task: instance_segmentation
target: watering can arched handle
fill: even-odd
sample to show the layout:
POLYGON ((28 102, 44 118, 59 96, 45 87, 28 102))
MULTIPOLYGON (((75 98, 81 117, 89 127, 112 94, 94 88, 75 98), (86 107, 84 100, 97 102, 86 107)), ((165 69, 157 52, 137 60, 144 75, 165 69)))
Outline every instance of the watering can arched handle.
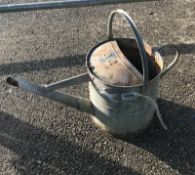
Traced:
POLYGON ((170 71, 171 68, 176 64, 178 60, 180 55, 178 49, 175 45, 171 44, 169 44, 167 45, 161 46, 156 49, 159 53, 163 50, 167 48, 174 48, 176 52, 172 62, 170 63, 169 64, 166 68, 163 69, 160 75, 160 79, 161 78, 165 75, 166 75, 167 72, 170 71))
POLYGON ((149 79, 148 61, 147 55, 145 50, 143 41, 141 35, 138 30, 133 20, 132 19, 124 10, 119 9, 111 12, 108 21, 108 37, 111 41, 113 38, 112 28, 113 20, 114 16, 118 13, 118 14, 122 15, 122 16, 126 21, 129 25, 133 31, 137 45, 138 48, 140 53, 142 65, 143 75, 143 89, 144 91, 147 87, 149 79))

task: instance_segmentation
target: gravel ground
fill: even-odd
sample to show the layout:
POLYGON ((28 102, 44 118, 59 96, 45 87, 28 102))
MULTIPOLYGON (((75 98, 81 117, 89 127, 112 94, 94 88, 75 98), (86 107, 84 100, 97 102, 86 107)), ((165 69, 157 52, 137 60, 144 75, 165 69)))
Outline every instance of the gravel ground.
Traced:
MULTIPOLYGON (((161 0, 157 2, 151 2, 88 8, 66 9, 4 14, 0 14, 0 50, 1 54, 0 61, 0 175, 42 175, 46 174, 65 175, 81 175, 118 174, 123 175, 127 174, 138 175, 195 175, 195 68, 195 0, 161 0), (107 37, 106 32, 106 24, 108 15, 110 11, 118 8, 125 9, 135 21, 145 40, 153 46, 163 45, 169 43, 177 44, 181 54, 180 61, 162 80, 159 89, 159 96, 158 103, 163 117, 168 127, 168 131, 164 131, 156 120, 146 131, 135 137, 131 137, 121 140, 104 133, 95 127, 91 121, 89 115, 55 102, 23 91, 5 84, 6 76, 15 74, 37 83, 49 83, 85 72, 85 55, 90 48, 107 37)), ((120 19, 116 17, 114 30, 117 36, 127 37, 131 35, 126 26, 120 19)), ((88 97, 87 84, 67 88, 62 90, 72 94, 88 97)), ((170 61, 173 55, 168 55, 165 60, 170 61)), ((1 0, 1 4, 15 1, 1 0)), ((14 2, 23 2, 18 0, 14 2)))

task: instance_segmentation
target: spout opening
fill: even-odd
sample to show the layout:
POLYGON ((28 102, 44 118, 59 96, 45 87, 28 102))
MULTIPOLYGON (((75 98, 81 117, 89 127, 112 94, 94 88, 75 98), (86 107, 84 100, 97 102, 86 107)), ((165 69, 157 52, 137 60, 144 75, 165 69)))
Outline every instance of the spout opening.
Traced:
POLYGON ((12 77, 7 77, 7 78, 6 82, 11 85, 18 87, 19 85, 17 80, 16 80, 12 77))

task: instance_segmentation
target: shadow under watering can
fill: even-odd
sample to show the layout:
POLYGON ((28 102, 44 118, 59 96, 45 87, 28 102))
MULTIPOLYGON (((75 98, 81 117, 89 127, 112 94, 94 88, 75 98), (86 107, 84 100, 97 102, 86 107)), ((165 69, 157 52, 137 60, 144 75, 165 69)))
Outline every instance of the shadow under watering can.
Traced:
POLYGON ((174 65, 177 61, 179 57, 178 51, 174 46, 170 45, 176 49, 176 55, 171 63, 164 69, 163 60, 159 52, 167 46, 155 49, 142 40, 142 38, 134 22, 126 12, 122 10, 116 10, 110 13, 108 23, 108 40, 100 43, 91 49, 87 55, 86 62, 87 73, 86 73, 47 85, 37 85, 25 80, 22 80, 16 77, 8 77, 7 82, 12 85, 19 87, 25 90, 51 99, 75 108, 81 111, 91 114, 92 118, 96 125, 102 129, 115 135, 123 135, 129 133, 136 133, 146 128, 151 123, 155 111, 162 125, 166 130, 166 127, 162 119, 156 102, 158 87, 160 80, 174 65), (131 28, 136 38, 113 38, 112 31, 112 27, 113 19, 116 14, 120 14, 124 18, 131 28), (90 99, 86 99, 74 96, 57 91, 56 90, 64 87, 81 84, 81 83, 89 82, 89 87, 90 99))

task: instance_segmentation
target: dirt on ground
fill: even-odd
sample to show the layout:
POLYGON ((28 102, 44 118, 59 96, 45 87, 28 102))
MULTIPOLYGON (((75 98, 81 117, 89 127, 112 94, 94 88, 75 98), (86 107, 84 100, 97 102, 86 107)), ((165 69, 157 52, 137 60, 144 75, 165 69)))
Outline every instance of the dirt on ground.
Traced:
MULTIPOLYGON (((7 175, 72 175, 100 175, 132 175, 195 175, 195 53, 195 0, 160 0, 160 1, 96 7, 64 9, 0 14, 0 135, 0 175, 7 175), (136 136, 123 139, 118 139, 97 129, 88 115, 77 110, 11 86, 6 83, 6 78, 10 75, 16 75, 38 84, 47 84, 86 72, 85 57, 90 48, 107 38, 107 19, 110 12, 118 8, 126 10, 134 20, 142 34, 143 39, 154 47, 171 43, 177 46, 181 55, 177 65, 160 81, 158 100, 159 108, 168 127, 167 131, 163 130, 156 117, 150 127, 142 133, 136 136)), ((114 23, 114 32, 116 37, 133 37, 132 33, 122 19, 118 16, 114 23)), ((88 84, 83 84, 63 89, 62 91, 75 95, 88 98, 88 84)), ((169 54, 164 57, 167 66, 173 58, 174 54, 169 54)), ((17 0, 13 1, 1 0, 0 4, 11 2, 25 2, 17 0)))

